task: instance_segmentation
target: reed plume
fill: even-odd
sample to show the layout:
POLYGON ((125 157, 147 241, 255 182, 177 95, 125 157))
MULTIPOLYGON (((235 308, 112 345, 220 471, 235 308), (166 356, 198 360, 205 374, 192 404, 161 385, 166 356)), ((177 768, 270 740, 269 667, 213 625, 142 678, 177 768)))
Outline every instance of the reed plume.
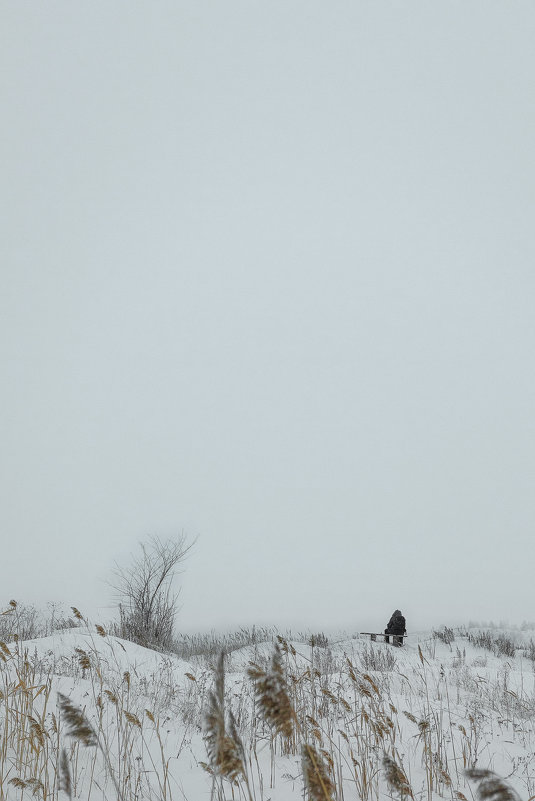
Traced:
POLYGON ((78 655, 78 660, 82 670, 89 670, 91 667, 91 662, 89 656, 86 651, 80 648, 75 647, 75 651, 78 655))
POLYGON ((67 734, 80 741, 84 746, 97 746, 98 742, 97 735, 82 711, 71 702, 69 698, 58 692, 58 701, 62 715, 68 727, 67 734))
POLYGON ((72 787, 71 774, 67 754, 65 748, 62 748, 61 751, 59 763, 59 789, 64 791, 71 800, 72 797, 72 787))
POLYGON ((322 757, 312 745, 305 743, 302 748, 302 765, 304 784, 306 792, 310 801, 332 801, 335 789, 334 785, 330 778, 328 769, 322 757))
POLYGON ((465 771, 465 775, 470 779, 478 783, 476 793, 476 797, 482 801, 520 801, 520 798, 516 791, 501 778, 491 771, 484 769, 473 768, 465 771))
POLYGON ((136 715, 127 710, 123 710, 123 713, 126 719, 130 724, 135 726, 141 729, 142 727, 141 721, 139 719, 136 715))
POLYGON ((248 669, 248 675, 253 680, 255 687, 255 695, 263 716, 267 723, 278 733, 288 740, 293 736, 295 713, 288 695, 287 685, 283 671, 281 653, 279 647, 275 643, 270 669, 266 672, 256 665, 251 665, 248 669))
POLYGON ((241 740, 235 739, 237 735, 234 719, 230 716, 230 734, 227 734, 225 722, 224 695, 224 652, 221 652, 215 672, 215 690, 209 694, 208 709, 205 718, 205 738, 208 756, 212 770, 222 776, 231 780, 235 780, 239 774, 245 775, 244 767, 240 752, 241 740))
POLYGON ((402 768, 392 758, 385 754, 383 758, 383 766, 386 780, 389 787, 392 792, 398 792, 402 799, 406 796, 414 798, 413 792, 407 777, 402 768))

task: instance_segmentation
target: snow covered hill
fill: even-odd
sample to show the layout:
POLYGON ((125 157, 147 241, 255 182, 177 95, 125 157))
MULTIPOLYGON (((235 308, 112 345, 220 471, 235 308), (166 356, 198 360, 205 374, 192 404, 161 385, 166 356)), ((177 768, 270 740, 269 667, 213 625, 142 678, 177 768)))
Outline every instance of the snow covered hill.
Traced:
POLYGON ((223 695, 221 671, 217 691, 213 696, 218 662, 216 653, 200 654, 185 661, 172 654, 161 654, 111 636, 91 625, 24 642, 2 644, 0 715, 1 719, 0 798, 9 800, 36 797, 48 799, 182 799, 237 798, 278 801, 302 797, 304 785, 310 797, 377 799, 399 796, 395 776, 416 799, 471 798, 477 784, 467 780, 464 769, 476 767, 498 773, 526 800, 535 794, 535 695, 532 632, 502 632, 494 630, 483 637, 473 630, 437 638, 429 632, 412 635, 402 649, 369 641, 363 636, 345 637, 322 648, 280 637, 226 654, 223 695), (206 713, 214 714, 214 703, 221 728, 216 735, 235 753, 239 765, 226 779, 224 764, 206 750, 206 713), (275 699, 287 698, 291 732, 286 738, 272 726, 260 691, 267 686, 275 699), (305 757, 312 752, 325 782, 315 782, 305 757), (283 675, 277 672, 276 647, 283 675), (394 764, 399 774, 387 772, 394 764))

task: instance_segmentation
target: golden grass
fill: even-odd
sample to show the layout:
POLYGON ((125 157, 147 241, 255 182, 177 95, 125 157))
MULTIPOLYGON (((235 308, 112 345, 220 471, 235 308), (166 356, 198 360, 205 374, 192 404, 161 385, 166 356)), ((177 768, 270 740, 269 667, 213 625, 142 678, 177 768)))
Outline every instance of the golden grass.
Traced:
MULTIPOLYGON (((161 673, 149 683, 112 656, 120 646, 103 627, 87 627, 88 645, 73 651, 72 659, 62 669, 86 689, 82 707, 70 698, 64 682, 58 695, 53 691, 54 669, 31 659, 21 643, 0 642, 0 799, 14 792, 23 800, 33 794, 45 801, 100 795, 100 787, 107 782, 109 794, 120 801, 139 799, 171 801, 172 772, 177 750, 169 754, 163 721, 172 714, 190 737, 198 732, 203 721, 208 760, 204 765, 214 785, 214 798, 223 799, 239 791, 250 801, 268 797, 280 777, 280 760, 290 760, 309 801, 340 801, 343 795, 365 801, 376 801, 388 792, 392 797, 464 800, 471 796, 462 766, 472 770, 484 747, 481 720, 475 707, 461 717, 464 686, 470 676, 463 667, 452 669, 448 687, 457 698, 452 715, 445 678, 423 646, 405 675, 389 669, 373 671, 359 660, 360 649, 342 659, 310 643, 296 646, 279 636, 271 654, 263 647, 252 646, 247 681, 226 678, 225 657, 221 654, 212 672, 200 656, 177 688, 174 684, 172 664, 165 682, 161 673)), ((529 697, 514 697, 502 678, 502 686, 469 686, 482 705, 522 717, 522 732, 528 729, 529 697)), ((480 801, 518 801, 518 795, 494 773, 472 771, 467 774, 480 801)))

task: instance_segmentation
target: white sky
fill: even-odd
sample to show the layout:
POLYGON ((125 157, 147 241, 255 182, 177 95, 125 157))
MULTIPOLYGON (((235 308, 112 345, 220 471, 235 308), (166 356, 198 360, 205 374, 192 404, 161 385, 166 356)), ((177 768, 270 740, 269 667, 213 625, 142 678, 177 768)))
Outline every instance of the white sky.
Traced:
POLYGON ((190 630, 258 623, 314 628, 384 626, 395 606, 405 611, 409 628, 474 619, 533 619, 535 476, 534 376, 535 6, 531 1, 437 2, 313 1, 25 2, 0 3, 2 210, 0 221, 2 391, 0 505, 4 602, 59 600, 93 614, 111 602, 105 580, 114 560, 123 561, 146 534, 199 536, 183 577, 181 627, 190 630))

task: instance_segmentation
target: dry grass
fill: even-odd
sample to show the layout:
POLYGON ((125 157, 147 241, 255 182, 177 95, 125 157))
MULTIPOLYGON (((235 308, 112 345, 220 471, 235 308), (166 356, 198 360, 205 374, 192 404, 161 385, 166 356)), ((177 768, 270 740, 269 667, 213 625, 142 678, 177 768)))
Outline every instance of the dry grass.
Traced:
MULTIPOLYGON (((248 634, 249 644, 213 658, 214 637, 206 654, 197 653, 177 677, 177 658, 160 656, 153 675, 125 666, 120 642, 109 637, 109 626, 90 627, 77 609, 72 616, 83 629, 86 645, 78 639, 71 656, 31 655, 15 635, 10 643, 0 641, 0 798, 23 800, 32 796, 47 799, 102 797, 104 792, 120 801, 139 799, 171 801, 178 776, 176 758, 204 733, 208 758, 204 766, 216 800, 222 801, 239 792, 249 801, 267 801, 278 782, 293 781, 311 801, 351 798, 372 801, 385 797, 462 800, 471 797, 470 781, 481 800, 518 801, 517 793, 495 775, 481 772, 490 759, 488 736, 490 720, 495 728, 494 735, 533 755, 535 696, 527 676, 525 691, 512 681, 508 660, 498 661, 497 678, 483 681, 471 663, 473 651, 458 661, 452 652, 447 664, 431 658, 438 639, 422 642, 416 658, 407 661, 405 649, 394 650, 386 645, 347 641, 347 651, 319 645, 308 636, 300 642, 276 634, 263 643, 248 634), (183 734, 173 740, 166 738, 169 726, 183 734)), ((533 796, 533 762, 513 763, 516 784, 525 788, 524 798, 533 796)))

